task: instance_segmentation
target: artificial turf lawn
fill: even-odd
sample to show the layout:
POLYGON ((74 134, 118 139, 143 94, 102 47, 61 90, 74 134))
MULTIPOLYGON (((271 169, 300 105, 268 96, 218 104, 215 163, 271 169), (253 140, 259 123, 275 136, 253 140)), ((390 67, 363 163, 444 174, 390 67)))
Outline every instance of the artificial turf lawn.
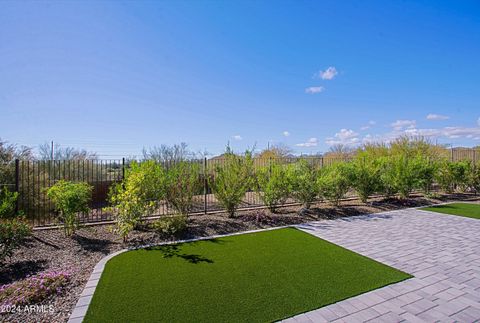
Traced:
POLYGON ((466 217, 480 219, 480 204, 462 203, 453 203, 449 204, 439 205, 435 206, 422 208, 423 210, 441 213, 466 217))
POLYGON ((85 318, 85 322, 266 322, 278 320, 321 307, 411 277, 407 274, 296 229, 288 228, 173 245, 126 252, 111 259, 106 265, 85 318))

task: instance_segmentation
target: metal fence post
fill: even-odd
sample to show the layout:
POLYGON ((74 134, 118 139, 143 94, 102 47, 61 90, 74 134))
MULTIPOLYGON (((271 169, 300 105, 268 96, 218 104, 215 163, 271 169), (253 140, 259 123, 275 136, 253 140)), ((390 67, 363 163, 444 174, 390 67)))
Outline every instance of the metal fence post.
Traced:
MULTIPOLYGON (((19 189, 19 159, 15 159, 15 191, 18 195, 19 189)), ((15 205, 15 213, 18 213, 19 209, 19 198, 17 197, 15 205)))
POLYGON ((204 181, 204 214, 207 214, 208 208, 207 197, 208 189, 207 170, 207 159, 208 158, 204 157, 203 169, 204 181))
POLYGON ((125 159, 123 156, 122 161, 122 180, 126 179, 125 178, 125 159))

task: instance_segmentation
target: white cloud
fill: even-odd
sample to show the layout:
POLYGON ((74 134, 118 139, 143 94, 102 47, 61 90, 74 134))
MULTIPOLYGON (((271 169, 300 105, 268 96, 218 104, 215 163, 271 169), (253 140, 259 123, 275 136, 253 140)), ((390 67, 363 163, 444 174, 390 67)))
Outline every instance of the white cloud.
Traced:
POLYGON ((396 120, 395 122, 391 124, 391 127, 395 129, 394 130, 398 131, 407 128, 415 128, 416 126, 416 121, 414 120, 396 120))
POLYGON ((307 139, 307 142, 301 143, 296 144, 296 146, 301 147, 314 147, 318 145, 318 139, 314 137, 307 139))
POLYGON ((346 145, 354 145, 360 142, 360 139, 358 138, 359 134, 352 130, 348 129, 341 129, 339 132, 334 135, 334 137, 330 137, 326 138, 326 143, 329 145, 341 144, 346 145))
POLYGON ((323 92, 326 89, 322 86, 313 86, 305 89, 305 93, 311 94, 315 94, 323 92))
POLYGON ((290 133, 287 131, 283 131, 283 134, 282 132, 283 136, 288 137, 290 136, 290 133))
POLYGON ((338 73, 338 72, 335 67, 331 66, 324 71, 320 71, 314 75, 314 77, 323 79, 324 80, 332 80, 338 73))
POLYGON ((468 139, 475 139, 480 137, 480 128, 476 127, 471 128, 456 126, 454 127, 432 128, 421 128, 419 129, 414 127, 401 130, 397 130, 387 133, 369 137, 365 136, 363 139, 364 142, 384 142, 388 143, 403 135, 412 136, 419 136, 434 139, 444 138, 453 139, 465 138, 468 139))
POLYGON ((243 139, 240 135, 236 135, 232 137, 235 138, 233 139, 239 141, 243 139))
POLYGON ((480 116, 477 121, 478 126, 480 126, 480 116))
POLYGON ((449 116, 437 114, 428 114, 426 117, 427 120, 446 120, 450 118, 449 116))
POLYGON ((370 120, 367 125, 362 126, 360 129, 363 130, 367 130, 371 128, 372 126, 376 124, 376 122, 372 120, 370 120))

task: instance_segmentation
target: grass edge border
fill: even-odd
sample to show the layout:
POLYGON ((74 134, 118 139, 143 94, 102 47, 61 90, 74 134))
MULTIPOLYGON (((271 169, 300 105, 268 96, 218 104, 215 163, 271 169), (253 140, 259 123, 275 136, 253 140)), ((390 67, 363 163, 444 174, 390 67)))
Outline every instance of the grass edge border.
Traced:
MULTIPOLYGON (((243 231, 218 235, 179 240, 169 241, 161 243, 141 245, 140 246, 125 248, 103 257, 95 266, 69 318, 67 323, 80 323, 84 320, 98 283, 108 261, 116 256, 129 251, 143 249, 151 247, 184 243, 207 240, 225 237, 262 232, 286 228, 296 228, 306 233, 311 234, 306 231, 302 230, 300 226, 310 223, 319 222, 317 221, 312 221, 301 224, 290 225, 243 231)), ((382 212, 365 214, 354 216, 352 218, 357 218, 368 217, 373 215, 399 213, 408 210, 413 210, 421 208, 425 206, 421 206, 382 212)), ((433 204, 438 205, 448 204, 452 202, 447 202, 443 203, 433 204)), ((399 283, 406 280, 403 280, 397 283, 399 283)))

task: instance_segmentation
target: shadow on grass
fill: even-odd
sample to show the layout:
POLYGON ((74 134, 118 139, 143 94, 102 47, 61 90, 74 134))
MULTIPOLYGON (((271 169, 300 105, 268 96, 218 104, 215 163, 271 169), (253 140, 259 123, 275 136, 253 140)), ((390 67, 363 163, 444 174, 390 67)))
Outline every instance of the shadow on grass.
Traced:
MULTIPOLYGON (((182 253, 181 246, 182 245, 174 244, 173 245, 155 246, 156 247, 146 248, 147 251, 158 251, 162 253, 164 258, 180 258, 192 264, 207 263, 213 263, 214 261, 206 257, 196 254, 190 254, 182 253)), ((214 240, 220 240, 218 239, 213 239, 209 240, 204 240, 208 242, 219 243, 219 242, 214 240)), ((194 241, 189 243, 195 243, 194 241)))

